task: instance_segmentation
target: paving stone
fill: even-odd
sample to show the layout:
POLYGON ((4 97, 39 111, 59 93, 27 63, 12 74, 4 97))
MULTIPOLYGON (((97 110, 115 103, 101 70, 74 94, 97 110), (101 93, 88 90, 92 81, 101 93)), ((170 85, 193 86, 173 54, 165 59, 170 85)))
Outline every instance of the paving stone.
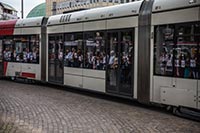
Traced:
POLYGON ((151 110, 147 108, 143 108, 138 106, 130 105, 88 96, 57 89, 58 87, 52 88, 43 86, 24 84, 17 83, 8 81, 0 80, 0 133, 73 133, 142 133, 153 133, 157 132, 164 133, 189 133, 187 132, 195 133, 199 133, 200 129, 200 123, 193 121, 177 117, 173 115, 162 112, 151 110))

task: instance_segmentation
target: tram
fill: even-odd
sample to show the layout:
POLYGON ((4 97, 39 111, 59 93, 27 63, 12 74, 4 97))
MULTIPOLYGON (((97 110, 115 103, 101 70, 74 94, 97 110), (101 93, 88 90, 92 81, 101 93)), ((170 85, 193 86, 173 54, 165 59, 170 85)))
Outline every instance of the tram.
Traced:
POLYGON ((0 73, 2 70, 2 76, 15 78, 18 77, 41 81, 53 84, 72 87, 106 94, 126 98, 133 99, 145 104, 155 104, 167 106, 176 109, 179 107, 200 110, 200 11, 200 0, 175 0, 171 1, 163 0, 143 0, 109 7, 97 8, 52 16, 47 19, 43 17, 29 19, 5 21, 0 22, 0 73))
POLYGON ((45 45, 45 41, 42 45, 42 39, 46 39, 46 23, 44 22, 48 20, 42 17, 38 17, 40 18, 35 18, 19 20, 15 20, 1 21, 0 24, 0 50, 1 52, 0 57, 1 71, 1 75, 7 77, 12 77, 14 80, 17 76, 18 77, 36 80, 46 80, 44 79, 45 75, 41 72, 46 70, 46 68, 42 68, 41 66, 43 66, 44 60, 45 55, 42 56, 43 52, 42 49, 45 49, 46 43, 45 45))

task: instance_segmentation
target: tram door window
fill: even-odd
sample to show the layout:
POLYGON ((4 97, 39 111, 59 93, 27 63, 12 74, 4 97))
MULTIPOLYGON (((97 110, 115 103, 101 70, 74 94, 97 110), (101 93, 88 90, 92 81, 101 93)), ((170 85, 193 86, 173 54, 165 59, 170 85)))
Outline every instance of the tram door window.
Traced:
POLYGON ((119 50, 118 52, 119 43, 119 39, 118 32, 113 32, 115 33, 108 33, 108 39, 107 56, 107 63, 108 61, 107 66, 107 88, 108 92, 118 92, 118 86, 119 86, 117 81, 117 77, 119 77, 118 72, 119 71, 118 66, 118 58, 119 50))
POLYGON ((132 96, 132 92, 133 76, 134 75, 133 72, 133 41, 132 37, 133 35, 131 31, 127 31, 129 32, 121 32, 120 40, 121 38, 120 46, 119 63, 120 63, 119 67, 120 71, 119 70, 120 74, 120 84, 119 91, 122 93, 132 96))
POLYGON ((107 90, 108 92, 131 97, 133 94, 133 31, 129 30, 127 31, 123 31, 108 33, 108 38, 107 57, 107 90))
POLYGON ((49 36, 49 49, 48 53, 49 63, 49 81, 52 82, 56 83, 63 84, 63 36, 61 35, 52 35, 54 36, 49 36))
POLYGON ((0 77, 3 76, 3 42, 1 38, 0 39, 0 77))

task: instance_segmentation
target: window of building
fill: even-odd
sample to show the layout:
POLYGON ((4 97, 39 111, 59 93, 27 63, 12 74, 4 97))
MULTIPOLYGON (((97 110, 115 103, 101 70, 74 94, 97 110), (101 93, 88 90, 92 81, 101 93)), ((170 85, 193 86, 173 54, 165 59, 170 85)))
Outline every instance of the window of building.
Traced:
POLYGON ((65 54, 64 59, 64 63, 66 67, 73 67, 82 68, 83 66, 83 34, 81 33, 76 33, 72 34, 67 34, 65 35, 64 48, 64 52, 65 54))
POLYGON ((84 67, 90 69, 106 70, 105 69, 106 65, 106 61, 105 44, 105 36, 104 32, 90 32, 85 34, 85 63, 84 67))

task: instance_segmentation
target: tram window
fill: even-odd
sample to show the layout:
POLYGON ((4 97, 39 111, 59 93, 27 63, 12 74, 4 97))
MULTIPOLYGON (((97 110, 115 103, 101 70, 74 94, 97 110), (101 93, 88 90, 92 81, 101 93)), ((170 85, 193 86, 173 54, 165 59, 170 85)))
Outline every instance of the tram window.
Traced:
POLYGON ((5 39, 3 41, 4 46, 3 57, 5 61, 12 61, 13 55, 13 44, 14 46, 13 38, 11 37, 5 37, 5 39))
POLYGON ((166 25, 168 26, 157 26, 155 29, 155 37, 154 54, 154 64, 155 70, 154 68, 155 74, 160 75, 169 76, 173 76, 173 57, 174 39, 174 27, 172 26, 166 25))
POLYGON ((36 36, 30 36, 30 48, 29 53, 30 51, 29 55, 30 53, 29 57, 30 55, 29 60, 29 62, 34 63, 39 63, 39 36, 38 35, 36 36))
POLYGON ((127 85, 131 85, 132 81, 132 73, 133 57, 134 54, 133 51, 134 53, 133 49, 134 51, 133 44, 134 44, 133 39, 133 32, 131 31, 123 31, 125 32, 121 32, 121 37, 120 42, 121 40, 120 51, 120 60, 119 58, 121 72, 120 75, 120 80, 121 84, 127 85))
POLYGON ((15 47, 13 53, 13 61, 19 62, 30 63, 39 63, 39 37, 35 35, 31 35, 33 36, 16 36, 14 39, 15 43, 15 47))
POLYGON ((175 49, 174 58, 175 56, 175 71, 174 76, 179 77, 186 78, 190 78, 197 79, 199 76, 198 72, 199 70, 199 57, 198 53, 199 49, 198 42, 198 36, 196 36, 197 32, 195 28, 197 26, 194 24, 189 24, 185 25, 177 25, 176 31, 177 41, 176 39, 177 43, 175 49))
POLYGON ((90 32, 85 34, 85 62, 84 67, 90 69, 92 69, 105 70, 106 62, 105 44, 105 40, 104 33, 102 32, 90 32))
POLYGON ((154 72, 156 75, 169 76, 184 78, 199 79, 200 79, 200 36, 199 32, 200 26, 199 24, 191 23, 187 23, 183 24, 179 24, 166 26, 157 26, 155 29, 155 35, 154 56, 154 72))
POLYGON ((73 67, 82 68, 83 66, 83 47, 82 49, 83 45, 83 34, 81 33, 76 33, 72 34, 66 34, 65 36, 65 40, 64 44, 65 48, 64 48, 65 50, 64 63, 66 67, 73 67))

